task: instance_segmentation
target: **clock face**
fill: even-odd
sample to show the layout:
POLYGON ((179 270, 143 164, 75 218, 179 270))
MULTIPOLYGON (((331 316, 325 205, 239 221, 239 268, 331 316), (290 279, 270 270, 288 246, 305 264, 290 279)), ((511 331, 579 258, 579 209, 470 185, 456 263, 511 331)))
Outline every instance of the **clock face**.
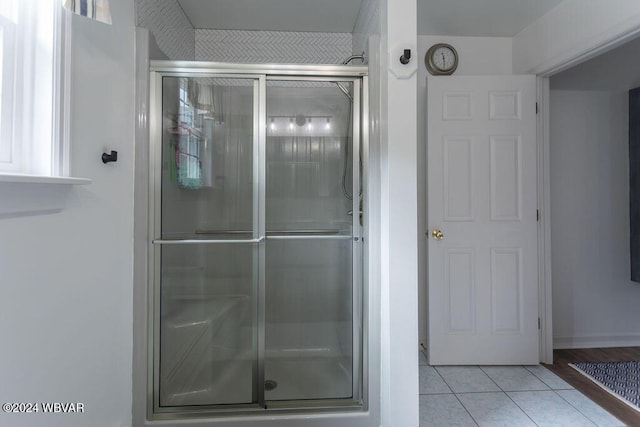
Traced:
POLYGON ((446 71, 451 70, 454 66, 456 61, 456 57, 454 53, 450 48, 446 47, 438 47, 432 54, 432 62, 435 67, 442 71, 446 71))
POLYGON ((458 55, 454 48, 450 45, 441 43, 432 46, 427 52, 425 59, 425 64, 429 72, 434 75, 451 75, 456 69, 458 65, 458 55))

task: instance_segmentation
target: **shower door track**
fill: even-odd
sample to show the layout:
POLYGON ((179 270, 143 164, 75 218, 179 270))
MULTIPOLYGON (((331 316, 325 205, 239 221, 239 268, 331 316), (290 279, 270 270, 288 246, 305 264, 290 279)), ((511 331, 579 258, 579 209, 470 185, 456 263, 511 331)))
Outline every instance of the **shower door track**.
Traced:
POLYGON ((361 180, 368 168, 368 131, 362 129, 368 116, 368 66, 261 64, 236 64, 190 61, 151 61, 150 72, 151 92, 150 107, 150 194, 149 248, 150 252, 148 298, 148 345, 147 382, 148 394, 147 417, 151 420, 273 413, 298 413, 366 410, 368 385, 366 348, 368 340, 367 309, 363 305, 369 298, 363 282, 363 243, 366 232, 358 215, 352 215, 352 235, 346 235, 340 230, 265 230, 266 152, 266 82, 279 80, 325 82, 352 81, 354 86, 352 142, 352 166, 353 174, 352 195, 362 194, 362 199, 353 196, 352 212, 357 212, 367 205, 366 185, 361 180), (184 406, 161 406, 159 398, 160 278, 160 247, 168 245, 216 244, 221 243, 257 245, 257 258, 253 260, 258 267, 257 290, 257 372, 256 403, 184 406), (162 77, 203 77, 241 79, 250 79, 257 82, 254 88, 254 178, 254 199, 254 230, 197 230, 196 234, 214 237, 213 239, 162 239, 161 234, 161 220, 160 213, 161 189, 158 179, 161 170, 162 114, 162 77), (353 301, 352 324, 353 353, 352 358, 353 392, 350 398, 267 401, 263 386, 265 381, 265 240, 317 240, 352 239, 352 295, 353 301), (243 234, 252 237, 247 239, 225 240, 213 236, 243 234))

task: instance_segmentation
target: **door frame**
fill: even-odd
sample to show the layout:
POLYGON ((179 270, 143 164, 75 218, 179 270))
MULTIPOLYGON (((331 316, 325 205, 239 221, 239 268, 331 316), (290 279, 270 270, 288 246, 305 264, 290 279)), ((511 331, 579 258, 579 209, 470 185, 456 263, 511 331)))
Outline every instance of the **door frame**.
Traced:
POLYGON ((553 364, 553 335, 552 312, 551 239, 550 203, 550 165, 549 142, 549 79, 537 76, 537 129, 536 133, 537 145, 538 219, 538 301, 539 321, 539 358, 541 363, 553 364))
POLYGON ((609 51, 633 39, 637 38, 640 34, 640 22, 622 32, 614 34, 604 33, 597 37, 590 40, 588 45, 581 45, 566 51, 560 56, 553 58, 553 62, 540 65, 531 71, 537 75, 537 100, 538 106, 537 129, 538 151, 538 203, 540 214, 540 222, 538 230, 539 260, 539 307, 540 329, 540 362, 549 364, 553 363, 553 358, 552 287, 550 195, 551 188, 550 167, 550 122, 551 118, 550 103, 550 77, 563 71, 609 51))
MULTIPOLYGON (((156 258, 152 240, 156 235, 158 219, 153 212, 158 190, 151 176, 156 167, 158 152, 154 152, 154 142, 159 141, 158 108, 157 87, 162 76, 221 77, 247 78, 259 81, 261 94, 266 92, 266 80, 271 80, 354 81, 355 87, 361 90, 353 98, 360 101, 358 112, 353 110, 354 118, 360 121, 360 135, 354 133, 354 145, 359 141, 359 147, 354 147, 354 154, 362 149, 363 205, 368 210, 371 203, 371 196, 368 191, 369 156, 368 107, 368 66, 352 66, 285 65, 275 64, 235 64, 183 61, 150 61, 147 74, 139 73, 138 78, 146 77, 149 86, 145 92, 149 98, 148 104, 144 105, 143 94, 137 94, 140 118, 136 137, 146 141, 146 146, 136 148, 143 152, 146 162, 135 161, 143 169, 136 174, 136 181, 142 197, 137 199, 136 206, 145 205, 147 225, 136 224, 136 229, 146 228, 146 242, 136 241, 136 246, 146 253, 145 259, 136 256, 136 261, 145 263, 144 275, 138 266, 136 276, 140 278, 146 276, 144 283, 136 283, 137 309, 144 307, 144 314, 140 313, 134 326, 137 335, 144 335, 144 349, 139 345, 134 353, 134 372, 138 369, 145 373, 144 401, 145 409, 137 408, 134 415, 144 415, 144 425, 152 425, 154 421, 167 418, 154 410, 156 401, 153 383, 156 376, 154 365, 154 330, 155 326, 154 281, 156 258), (146 185, 140 187, 137 179, 143 179, 146 185), (144 303, 140 304, 142 297, 144 293, 144 303)), ((364 426, 369 416, 370 381, 375 379, 368 359, 375 341, 369 339, 369 332, 376 330, 377 316, 369 308, 376 295, 371 294, 363 279, 369 276, 370 265, 366 263, 373 248, 363 244, 374 232, 365 214, 364 224, 353 231, 354 255, 359 254, 360 267, 353 270, 354 286, 354 312, 354 316, 358 316, 360 363, 354 367, 354 379, 360 377, 359 395, 354 395, 359 405, 338 404, 330 407, 320 402, 309 405, 295 405, 285 408, 274 408, 275 412, 249 410, 246 414, 258 412, 251 420, 255 422, 268 419, 281 425, 297 425, 292 413, 298 413, 308 418, 309 413, 300 410, 309 409, 340 419, 346 415, 352 420, 345 425, 364 426), (278 419, 277 414, 287 415, 287 419, 278 419)), ((266 118, 262 113, 266 111, 266 97, 260 96, 259 121, 255 126, 262 139, 266 140, 266 118)), ((141 391, 141 382, 139 377, 133 387, 141 391)), ((358 162, 358 156, 353 155, 354 171, 358 162)), ((353 224, 359 223, 359 215, 353 215, 353 224)), ((361 184, 355 178, 353 192, 361 184)), ((207 422, 226 421, 210 417, 207 422)), ((207 413, 200 413, 199 417, 208 417, 207 413)), ((354 346, 354 358, 359 353, 354 346)), ((259 191, 262 198, 265 191, 259 191)))

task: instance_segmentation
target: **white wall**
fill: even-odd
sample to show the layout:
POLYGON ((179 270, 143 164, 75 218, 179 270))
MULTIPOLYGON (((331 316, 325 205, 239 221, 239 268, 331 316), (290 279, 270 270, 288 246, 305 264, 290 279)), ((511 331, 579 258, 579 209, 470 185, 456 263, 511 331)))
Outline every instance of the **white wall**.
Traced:
POLYGON ((352 34, 352 50, 354 54, 360 54, 364 51, 366 59, 369 59, 370 53, 370 41, 372 36, 380 34, 380 5, 378 0, 362 0, 358 16, 355 23, 352 34))
POLYGON ((427 100, 426 81, 428 74, 424 61, 427 50, 435 43, 448 43, 455 47, 459 56, 459 65, 454 75, 475 75, 512 74, 512 49, 511 38, 485 37, 418 36, 418 57, 419 65, 417 82, 418 88, 417 108, 418 114, 417 140, 418 144, 417 152, 418 164, 418 232, 419 312, 419 336, 420 342, 426 345, 427 339, 428 306, 427 302, 427 242, 425 233, 429 227, 427 222, 426 189, 427 170, 426 165, 426 110, 427 100))
POLYGON ((425 52, 435 43, 447 43, 452 45, 459 54, 459 64, 454 75, 479 75, 512 74, 512 39, 505 37, 464 37, 442 36, 419 36, 418 40, 420 68, 419 84, 426 85, 426 77, 428 73, 424 64, 425 52))
POLYGON ((604 1, 600 0, 566 0, 513 37, 513 68, 516 73, 547 73, 552 70, 569 68, 567 62, 572 61, 576 63, 594 55, 596 50, 603 48, 618 38, 628 36, 637 31, 640 24, 640 2, 633 0, 604 1))
POLYGON ((640 285, 630 281, 628 174, 628 96, 626 91, 610 92, 551 90, 551 103, 550 153, 551 161, 551 203, 554 348, 623 346, 640 344, 640 313, 636 304, 640 299, 640 285))
POLYGON ((131 424, 132 279, 133 141, 133 43, 134 9, 133 0, 111 0, 112 27, 73 15, 72 77, 71 170, 73 175, 92 178, 93 184, 74 188, 67 199, 65 210, 56 214, 0 218, 0 280, 3 296, 0 300, 0 385, 0 402, 82 402, 85 406, 85 414, 55 415, 34 414, 28 415, 0 414, 0 425, 41 426, 123 426, 131 424), (100 160, 101 152, 111 149, 119 151, 119 161, 104 166, 100 160))
POLYGON ((195 31, 190 21, 184 12, 177 0, 135 0, 136 6, 136 26, 149 29, 162 52, 171 59, 177 60, 180 59, 187 60, 195 58, 195 31))

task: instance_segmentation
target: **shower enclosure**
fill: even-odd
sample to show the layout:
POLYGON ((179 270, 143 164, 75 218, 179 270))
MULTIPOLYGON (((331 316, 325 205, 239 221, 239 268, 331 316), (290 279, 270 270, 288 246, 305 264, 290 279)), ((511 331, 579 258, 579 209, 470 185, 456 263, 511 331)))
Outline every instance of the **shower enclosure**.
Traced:
POLYGON ((261 413, 277 411, 358 410, 363 407, 366 393, 364 342, 366 338, 362 254, 364 207, 363 152, 368 147, 360 129, 366 112, 366 68, 347 66, 270 66, 160 61, 152 63, 151 80, 150 245, 149 326, 149 406, 152 417, 171 418, 196 414, 261 413))

